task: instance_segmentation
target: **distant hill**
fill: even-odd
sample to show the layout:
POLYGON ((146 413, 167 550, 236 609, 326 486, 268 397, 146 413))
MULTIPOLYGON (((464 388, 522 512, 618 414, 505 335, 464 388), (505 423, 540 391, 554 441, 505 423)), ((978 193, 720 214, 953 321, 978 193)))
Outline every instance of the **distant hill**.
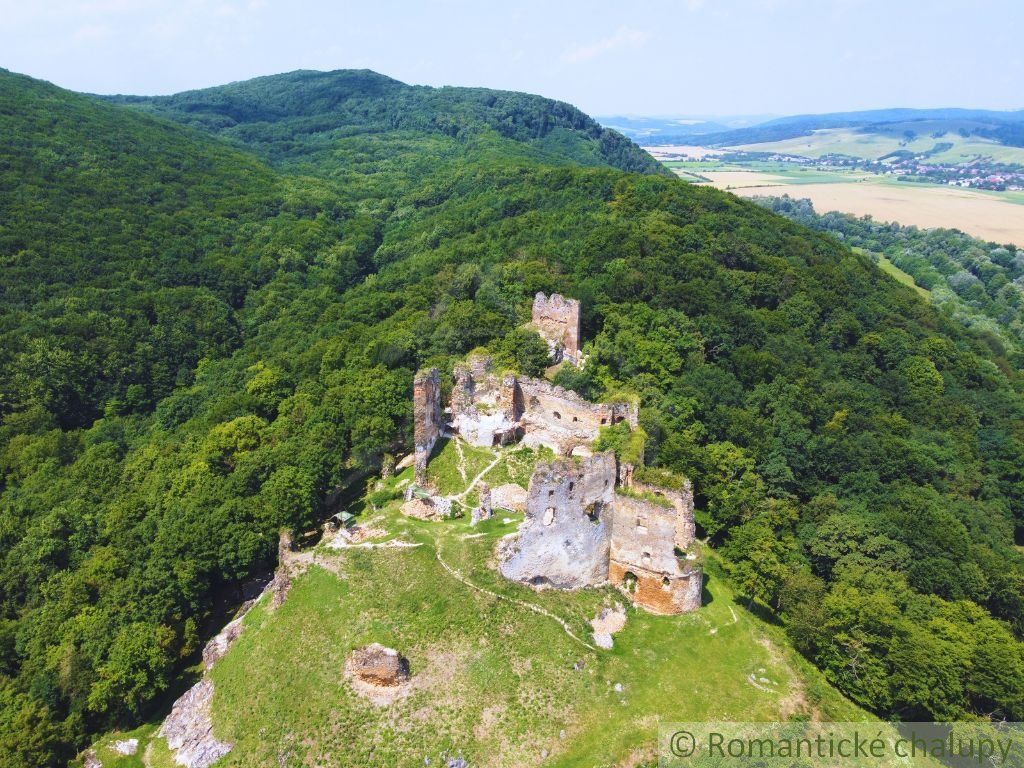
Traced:
MULTIPOLYGON (((995 140, 1011 146, 1024 146, 1024 110, 1012 111, 977 110, 952 108, 932 109, 894 108, 890 109, 791 116, 773 119, 756 125, 715 132, 704 132, 699 135, 699 143, 703 146, 735 146, 780 141, 809 135, 818 129, 853 128, 869 132, 881 132, 893 130, 921 132, 962 131, 969 135, 995 140)), ((675 136, 659 135, 657 143, 676 143, 676 139, 694 142, 694 133, 681 132, 675 136)), ((639 136, 639 143, 655 143, 639 136)))
POLYGON ((550 162, 572 162, 584 165, 609 165, 622 170, 664 174, 661 166, 622 134, 605 128, 576 108, 563 102, 524 93, 477 88, 411 86, 369 70, 297 71, 159 97, 117 96, 103 97, 112 102, 134 106, 176 121, 209 130, 256 150, 275 163, 316 159, 322 152, 334 152, 338 141, 355 136, 394 134, 398 132, 434 133, 470 142, 487 132, 530 145, 536 155, 550 162))

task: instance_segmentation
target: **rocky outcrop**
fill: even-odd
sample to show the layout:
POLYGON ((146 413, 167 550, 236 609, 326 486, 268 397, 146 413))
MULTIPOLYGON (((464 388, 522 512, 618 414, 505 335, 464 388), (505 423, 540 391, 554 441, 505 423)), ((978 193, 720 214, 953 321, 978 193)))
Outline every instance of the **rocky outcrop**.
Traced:
POLYGON ((493 508, 504 509, 511 511, 521 512, 525 511, 528 494, 527 490, 516 484, 512 483, 507 483, 493 489, 491 493, 491 502, 493 508))
POLYGON ((610 649, 614 646, 612 635, 622 630, 626 623, 626 614, 622 606, 602 608, 596 617, 590 621, 593 631, 594 644, 601 648, 610 649))
POLYGON ((204 677, 175 702, 170 713, 157 733, 164 738, 175 755, 175 762, 187 768, 207 768, 229 752, 233 745, 218 740, 213 734, 213 725, 211 717, 211 702, 213 694, 213 684, 208 678, 204 677))

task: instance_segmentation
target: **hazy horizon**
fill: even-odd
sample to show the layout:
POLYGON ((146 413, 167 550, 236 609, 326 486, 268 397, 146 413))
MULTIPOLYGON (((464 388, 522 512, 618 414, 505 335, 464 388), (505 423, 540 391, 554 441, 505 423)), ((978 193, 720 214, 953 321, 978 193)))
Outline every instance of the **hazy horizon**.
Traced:
POLYGON ((1016 35, 1024 20, 1024 9, 1010 0, 956 1, 814 0, 651 0, 626 7, 602 0, 553 4, 527 0, 510 7, 492 8, 465 0, 442 0, 411 7, 389 0, 371 5, 317 0, 289 4, 275 0, 56 0, 33 5, 1 0, 0 66, 79 91, 147 95, 165 94, 300 69, 370 69, 411 84, 479 86, 531 92, 567 101, 594 115, 674 118, 790 115, 900 107, 1013 110, 1024 107, 1017 85, 1024 77, 1024 47, 1016 35))

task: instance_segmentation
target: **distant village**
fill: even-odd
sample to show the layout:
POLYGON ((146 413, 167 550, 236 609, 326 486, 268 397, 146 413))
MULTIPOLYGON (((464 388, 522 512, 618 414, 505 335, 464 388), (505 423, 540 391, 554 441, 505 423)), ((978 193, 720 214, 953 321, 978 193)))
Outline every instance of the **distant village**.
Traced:
POLYGON ((792 163, 798 165, 819 168, 838 168, 848 170, 865 170, 881 175, 900 177, 902 181, 936 184, 994 191, 1024 191, 1024 166, 995 163, 990 158, 981 157, 963 163, 946 163, 928 162, 929 155, 938 153, 942 150, 915 154, 904 149, 877 160, 870 160, 842 154, 827 154, 815 159, 800 156, 771 153, 736 153, 729 155, 727 159, 738 162, 755 160, 792 163))

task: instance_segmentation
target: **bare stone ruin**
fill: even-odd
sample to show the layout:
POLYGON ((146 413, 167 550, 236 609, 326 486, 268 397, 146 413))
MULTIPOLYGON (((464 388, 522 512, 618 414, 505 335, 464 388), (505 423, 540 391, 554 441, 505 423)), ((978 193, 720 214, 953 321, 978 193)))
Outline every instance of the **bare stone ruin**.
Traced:
POLYGON ((413 393, 414 407, 415 481, 421 485, 426 483, 426 467, 432 450, 442 430, 441 390, 439 371, 435 368, 418 374, 414 379, 413 393))
MULTIPOLYGON (((689 481, 677 482, 678 490, 637 481, 633 466, 618 461, 613 451, 592 453, 601 429, 626 421, 632 430, 638 426, 638 408, 630 402, 594 403, 549 382, 495 370, 489 356, 474 356, 456 366, 447 422, 442 417, 440 375, 436 368, 420 373, 414 381, 416 484, 425 485, 427 460, 439 435, 447 430, 475 446, 492 447, 514 444, 550 448, 558 458, 537 463, 524 498, 514 498, 516 506, 525 506, 525 519, 517 537, 502 540, 498 554, 500 572, 509 579, 536 586, 572 589, 609 583, 620 587, 634 603, 655 613, 673 614, 696 610, 701 604, 702 571, 688 551, 694 540, 693 494, 689 481)), ((579 302, 556 295, 537 294, 534 304, 534 323, 556 353, 575 364, 579 363, 579 302)), ((508 486, 491 489, 478 487, 479 504, 472 514, 473 523, 489 517, 492 505, 512 508, 508 486)), ((416 498, 410 486, 404 513, 437 520, 436 498, 416 498)))
POLYGON ((568 299, 558 294, 553 294, 549 297, 539 291, 535 297, 532 310, 532 324, 548 343, 553 361, 560 363, 563 359, 575 365, 579 365, 581 361, 580 352, 580 301, 572 299, 568 299))
POLYGON ((451 399, 451 429, 472 445, 483 447, 492 447, 520 442, 529 447, 547 446, 559 455, 588 454, 590 446, 597 437, 602 426, 609 426, 625 420, 635 428, 638 416, 636 406, 628 403, 591 403, 575 393, 545 381, 494 371, 491 358, 484 356, 476 356, 455 367, 455 382, 451 399))
POLYGON ((608 451, 580 460, 565 458, 539 463, 531 480, 527 499, 526 518, 517 538, 503 541, 499 553, 499 571, 509 579, 533 585, 572 589, 609 583, 622 588, 634 603, 660 615, 694 611, 701 606, 702 573, 698 565, 678 556, 676 549, 683 553, 693 544, 695 527, 691 492, 687 482, 682 492, 636 483, 619 485, 615 453, 608 451))

